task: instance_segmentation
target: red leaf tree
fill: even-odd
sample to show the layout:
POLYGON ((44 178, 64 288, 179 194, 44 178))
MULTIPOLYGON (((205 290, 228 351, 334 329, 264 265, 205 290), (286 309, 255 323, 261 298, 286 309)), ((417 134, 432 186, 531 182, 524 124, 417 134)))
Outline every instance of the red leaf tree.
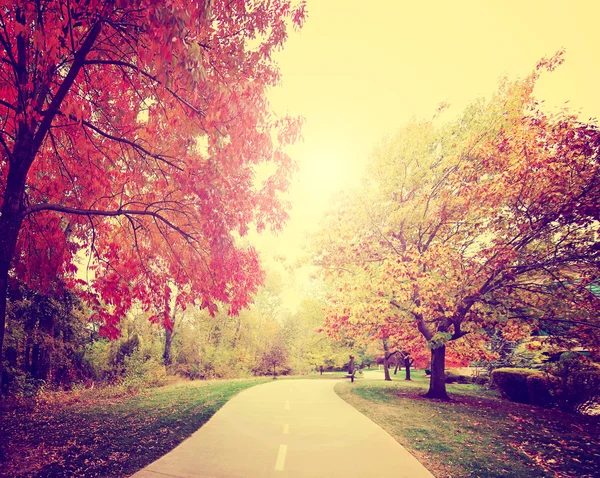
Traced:
POLYGON ((49 293, 60 287, 78 288, 89 300, 106 336, 118 335, 117 324, 134 300, 147 308, 164 303, 167 283, 177 285, 180 305, 198 297, 204 307, 214 310, 217 301, 225 302, 233 313, 246 304, 262 278, 256 251, 237 240, 250 226, 279 228, 287 214, 277 195, 286 188, 294 164, 280 149, 297 138, 299 123, 294 119, 270 116, 264 90, 279 83, 279 72, 270 55, 284 44, 289 25, 302 26, 305 14, 303 2, 296 6, 285 0, 258 2, 205 0, 200 2, 136 0, 43 1, 13 0, 0 2, 0 146, 2 162, 0 221, 0 351, 3 341, 8 283, 11 277, 49 293), (255 167, 266 160, 276 164, 275 173, 261 185, 255 185, 255 167), (76 258, 85 258, 89 281, 76 280, 76 258))

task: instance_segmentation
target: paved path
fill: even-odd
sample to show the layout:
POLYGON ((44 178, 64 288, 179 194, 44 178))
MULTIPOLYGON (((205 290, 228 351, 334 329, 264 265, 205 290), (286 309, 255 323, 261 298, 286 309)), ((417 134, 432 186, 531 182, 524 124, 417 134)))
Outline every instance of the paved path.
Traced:
POLYGON ((245 390, 224 405, 211 420, 175 449, 136 474, 133 478, 163 478, 167 477, 256 478, 282 477, 313 478, 323 477, 364 478, 368 477, 379 478, 391 477, 422 478, 433 477, 421 464, 381 428, 338 397, 333 390, 336 380, 279 380, 245 390))

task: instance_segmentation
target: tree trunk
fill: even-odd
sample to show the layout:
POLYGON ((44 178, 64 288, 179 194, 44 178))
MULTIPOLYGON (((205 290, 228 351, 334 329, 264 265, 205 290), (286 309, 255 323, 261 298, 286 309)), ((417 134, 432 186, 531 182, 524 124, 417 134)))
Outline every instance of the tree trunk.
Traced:
POLYGON ((237 318, 237 323, 236 328, 232 342, 232 349, 236 348, 240 333, 241 329, 241 318, 239 315, 237 318))
MULTIPOLYGON (((17 240, 22 221, 21 210, 22 212, 25 181, 28 167, 10 166, 6 183, 6 188, 4 194, 4 200, 0 213, 0 395, 2 394, 3 350, 6 319, 9 272, 14 254, 17 240)), ((20 162, 25 162, 28 158, 20 158, 20 162)), ((20 152, 20 155, 26 155, 26 152, 20 152)))
POLYGON ((166 367, 170 366, 172 362, 171 351, 171 346, 173 333, 169 328, 165 328, 165 342, 163 354, 163 362, 166 367))
POLYGON ((431 370, 430 385, 428 393, 425 395, 429 398, 432 398, 444 400, 449 400, 446 390, 445 383, 445 345, 431 350, 431 370))
POLYGON ((31 353, 32 341, 30 336, 28 334, 27 338, 24 355, 23 361, 21 366, 21 370, 24 372, 31 372, 31 353))
MULTIPOLYGON (((33 126, 20 123, 17 128, 16 139, 10 157, 8 173, 5 183, 2 206, 0 212, 0 397, 2 393, 2 362, 6 319, 9 272, 14 255, 17 240, 25 213, 24 194, 27 174, 63 101, 83 66, 87 55, 91 49, 102 29, 102 22, 97 22, 90 30, 78 51, 74 55, 72 65, 45 111, 45 115, 39 124, 33 126)), ((28 82, 26 63, 27 59, 19 53, 18 80, 23 92, 27 90, 26 86, 28 82)), ((19 33, 16 42, 23 41, 24 37, 19 33)), ((24 113, 19 105, 17 113, 24 113)), ((24 103, 30 98, 23 98, 24 103)))
POLYGON ((391 378, 389 372, 389 359, 392 355, 387 352, 389 352, 389 348, 388 343, 386 339, 383 339, 384 360, 383 364, 384 372, 384 380, 387 381, 391 381, 391 378))
MULTIPOLYGON (((174 333, 173 330, 175 326, 176 306, 174 304, 171 314, 171 328, 165 327, 165 341, 163 353, 163 363, 167 368, 172 362, 171 349, 172 341, 174 333)), ((169 306, 169 304, 166 305, 169 306)))
POLYGON ((276 367, 274 362, 273 367, 273 379, 277 378, 276 377, 276 367))
POLYGON ((383 364, 385 381, 392 381, 389 371, 389 359, 387 354, 385 354, 384 357, 384 362, 383 364))
POLYGON ((396 375, 400 367, 400 359, 401 358, 397 357, 394 371, 394 375, 396 375))
POLYGON ((44 313, 39 319, 39 345, 37 369, 32 373, 35 378, 45 380, 49 379, 52 366, 52 354, 54 347, 54 314, 50 313, 44 313))
POLYGON ((410 382, 411 378, 410 374, 411 372, 411 367, 412 361, 409 356, 404 358, 405 372, 405 380, 409 380, 410 382))

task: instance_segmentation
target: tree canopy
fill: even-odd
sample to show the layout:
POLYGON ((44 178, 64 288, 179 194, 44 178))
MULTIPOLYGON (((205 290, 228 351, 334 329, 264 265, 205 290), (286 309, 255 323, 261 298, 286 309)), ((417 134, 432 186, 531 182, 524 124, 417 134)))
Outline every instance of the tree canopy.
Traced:
MULTIPOLYGON (((445 344, 468 335, 470 339, 490 326, 523 335, 552 321, 569 323, 567 335, 591 347, 599 347, 597 332, 600 299, 593 289, 597 286, 600 251, 598 247, 600 190, 600 135, 595 124, 580 122, 576 116, 564 112, 554 115, 542 111, 532 93, 541 71, 554 69, 562 60, 561 54, 540 62, 535 72, 521 81, 504 81, 491 100, 474 102, 457 120, 441 124, 436 120, 414 121, 375 150, 362 190, 354 195, 330 217, 338 234, 323 234, 314 257, 350 304, 354 299, 346 290, 368 290, 358 314, 373 315, 373 306, 387 315, 396 315, 405 330, 407 322, 426 339, 432 354, 432 378, 429 396, 446 399, 444 376, 445 344)), ((348 320, 348 314, 333 313, 328 322, 331 329, 348 320)))

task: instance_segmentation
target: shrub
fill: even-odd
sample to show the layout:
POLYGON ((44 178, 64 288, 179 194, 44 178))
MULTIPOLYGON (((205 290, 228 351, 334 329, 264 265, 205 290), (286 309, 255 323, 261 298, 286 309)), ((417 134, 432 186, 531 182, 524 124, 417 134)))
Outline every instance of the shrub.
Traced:
POLYGON ((28 373, 10 367, 8 370, 9 374, 4 375, 4 379, 6 380, 6 376, 10 376, 10 380, 7 384, 7 394, 22 398, 30 398, 35 397, 43 393, 46 387, 46 381, 42 379, 37 379, 33 377, 28 373))
POLYGON ((140 348, 136 348, 134 352, 124 358, 126 371, 122 383, 123 386, 132 391, 139 391, 145 388, 164 385, 166 381, 166 374, 165 367, 154 358, 149 358, 140 348))
POLYGON ((513 401, 524 403, 529 403, 529 396, 527 384, 528 377, 532 375, 542 375, 539 371, 530 369, 504 368, 493 370, 492 375, 492 381, 498 388, 503 395, 513 401))
POLYGON ((597 406, 600 402, 600 370, 575 371, 571 375, 565 382, 558 382, 561 383, 558 395, 558 400, 559 406, 563 411, 584 413, 597 406))
POLYGON ((550 375, 532 374, 526 378, 527 383, 528 401, 527 403, 548 408, 554 406, 556 403, 555 391, 556 383, 556 379, 550 375))
POLYGON ((584 413, 599 403, 600 403, 600 368, 587 358, 579 354, 571 352, 562 353, 560 360, 555 364, 551 365, 548 369, 555 377, 555 394, 558 405, 563 411, 584 413))
POLYGON ((600 403, 600 368, 585 357, 569 352, 564 354, 558 362, 546 368, 548 373, 544 374, 532 369, 497 369, 492 374, 493 381, 501 391, 503 395, 513 401, 546 407, 558 406, 562 411, 584 413, 600 403))
POLYGON ((200 369, 197 364, 193 363, 185 363, 183 364, 177 364, 173 367, 171 369, 173 373, 185 378, 192 380, 203 378, 200 369))
POLYGON ((446 370, 445 377, 445 383, 452 383, 467 384, 474 383, 471 377, 461 374, 454 370, 448 369, 450 370, 446 370))

